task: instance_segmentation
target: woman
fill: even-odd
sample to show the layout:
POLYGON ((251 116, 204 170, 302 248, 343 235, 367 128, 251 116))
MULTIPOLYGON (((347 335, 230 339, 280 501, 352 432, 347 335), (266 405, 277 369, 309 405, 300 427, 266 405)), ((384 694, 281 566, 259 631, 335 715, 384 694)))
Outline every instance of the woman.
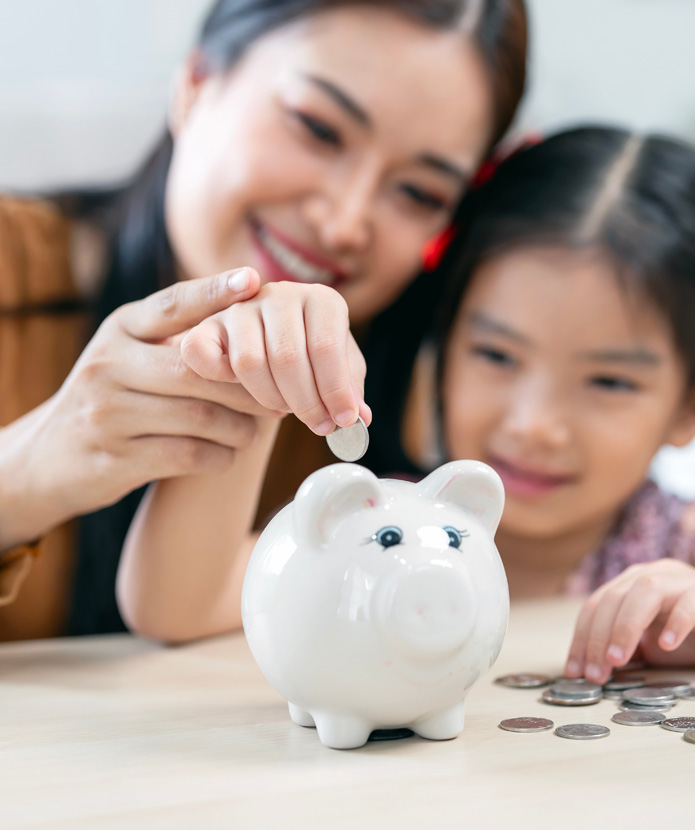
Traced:
MULTIPOLYGON (((208 17, 199 43, 177 80, 167 136, 140 178, 112 204, 68 203, 82 223, 69 222, 52 208, 11 202, 5 210, 12 240, 32 241, 4 270, 17 282, 20 260, 40 271, 60 260, 59 296, 75 300, 77 272, 67 260, 76 226, 90 243, 93 226, 107 229, 106 282, 98 312, 103 323, 62 386, 59 368, 38 395, 47 401, 30 400, 0 433, 0 462, 9 473, 3 485, 0 548, 8 549, 107 504, 117 505, 83 520, 74 599, 73 631, 105 631, 120 627, 113 600, 113 576, 124 536, 146 481, 165 479, 184 490, 216 469, 215 492, 224 504, 224 485, 244 476, 243 450, 257 433, 256 452, 266 449, 273 424, 241 386, 202 380, 181 366, 178 344, 186 330, 257 288, 240 273, 235 285, 208 277, 231 267, 254 265, 264 280, 324 281, 341 294, 354 322, 364 323, 394 300, 416 272, 423 243, 444 228, 468 178, 510 122, 523 89, 526 29, 522 0, 415 2, 229 2, 218 2, 208 17), (178 281, 174 292, 142 301, 157 288, 178 281)), ((10 636, 42 636, 63 631, 74 562, 69 541, 62 540, 60 557, 49 549, 37 564, 62 562, 59 570, 40 580, 37 566, 34 592, 6 608, 0 623, 10 636), (15 608, 27 609, 21 625, 10 617, 15 608), (37 607, 52 608, 39 626, 37 607)), ((28 551, 21 547, 3 558, 13 570, 26 570, 28 551)), ((364 369, 353 361, 348 371, 357 387, 364 369)), ((28 336, 14 313, 12 337, 28 336)), ((259 487, 250 487, 244 497, 253 505, 259 487)), ((76 321, 66 318, 61 325, 73 333, 76 321)))

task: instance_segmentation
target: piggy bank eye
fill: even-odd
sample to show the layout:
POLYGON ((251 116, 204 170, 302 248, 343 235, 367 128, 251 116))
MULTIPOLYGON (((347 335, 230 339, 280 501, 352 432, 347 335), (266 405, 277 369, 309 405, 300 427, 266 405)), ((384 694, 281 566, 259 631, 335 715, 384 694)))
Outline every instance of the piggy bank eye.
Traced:
POLYGON ((461 547, 462 538, 469 535, 466 531, 460 531, 451 526, 446 526, 442 529, 448 534, 449 538, 449 546, 457 549, 461 547))
POLYGON ((380 529, 372 538, 385 549, 402 543, 403 535, 402 531, 398 527, 392 526, 388 526, 380 529))

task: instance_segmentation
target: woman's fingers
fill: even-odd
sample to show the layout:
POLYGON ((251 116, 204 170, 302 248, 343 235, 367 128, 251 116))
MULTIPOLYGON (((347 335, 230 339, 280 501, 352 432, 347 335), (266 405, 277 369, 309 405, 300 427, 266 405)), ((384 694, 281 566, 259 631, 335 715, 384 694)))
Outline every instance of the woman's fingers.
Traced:
POLYGON ((310 359, 309 332, 302 303, 297 300, 292 300, 282 306, 270 303, 264 305, 262 309, 266 351, 270 372, 277 389, 290 411, 318 435, 326 435, 332 432, 335 426, 330 413, 322 401, 317 385, 314 367, 310 359))
POLYGON ((255 418, 210 401, 193 398, 160 396, 156 395, 126 392, 120 405, 122 411, 118 413, 119 423, 124 434, 130 438, 153 436, 173 436, 192 437, 233 449, 245 449, 253 443, 257 430, 255 418))
POLYGON ((659 637, 659 646, 667 651, 672 651, 678 648, 695 627, 695 586, 690 586, 679 598, 673 607, 659 637))
POLYGON ((144 482, 152 480, 152 471, 156 471, 156 478, 160 479, 224 471, 228 469, 235 459, 236 453, 235 449, 201 439, 188 436, 162 436, 157 435, 130 439, 129 443, 130 453, 130 462, 133 468, 133 478, 144 482))
POLYGON ((146 341, 157 341, 183 332, 195 326, 207 318, 239 301, 248 299, 257 293, 261 280, 254 269, 243 268, 206 278, 181 281, 140 301, 126 304, 111 315, 131 337, 146 341))
POLYGON ((573 638, 565 668, 565 676, 572 678, 578 678, 583 676, 586 659, 586 646, 595 611, 600 601, 602 590, 600 589, 586 600, 581 609, 576 623, 573 638))

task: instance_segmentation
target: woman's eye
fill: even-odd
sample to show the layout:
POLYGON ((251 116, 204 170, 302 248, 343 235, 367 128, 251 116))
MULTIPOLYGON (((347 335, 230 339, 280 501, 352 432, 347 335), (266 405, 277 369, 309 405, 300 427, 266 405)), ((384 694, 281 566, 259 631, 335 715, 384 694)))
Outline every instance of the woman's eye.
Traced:
POLYGON ((448 207, 447 201, 436 195, 413 185, 401 185, 401 189, 412 202, 419 207, 434 211, 438 211, 448 207))
POLYGON ((371 539, 381 545, 384 549, 401 544, 403 539, 403 533, 400 528, 393 526, 388 526, 380 529, 371 539))
POLYGON ((590 379, 590 385, 609 392, 628 392, 637 391, 638 387, 635 383, 627 379, 613 376, 596 376, 590 379))
POLYGON ((469 535, 467 531, 460 531, 451 526, 446 526, 442 529, 449 535, 449 546, 454 548, 459 549, 462 541, 462 538, 469 535))
POLYGON ((321 142, 338 148, 341 144, 341 138, 338 132, 324 122, 314 117, 302 112, 296 112, 295 115, 301 123, 311 134, 315 138, 321 142))
POLYGON ((483 346, 473 347, 473 354, 487 362, 502 367, 514 367, 517 361, 508 353, 498 348, 483 346))

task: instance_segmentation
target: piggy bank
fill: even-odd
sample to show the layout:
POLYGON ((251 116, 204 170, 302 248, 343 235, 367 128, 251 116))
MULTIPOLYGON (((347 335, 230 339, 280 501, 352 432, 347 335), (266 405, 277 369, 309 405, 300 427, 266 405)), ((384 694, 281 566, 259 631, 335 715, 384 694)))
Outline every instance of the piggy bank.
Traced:
POLYGON ((323 468, 304 481, 296 496, 266 527, 252 553, 242 590, 242 619, 250 650, 268 681, 287 699, 292 720, 303 727, 316 727, 321 743, 336 749, 362 746, 374 729, 408 728, 425 739, 444 740, 459 736, 464 726, 464 699, 471 685, 492 666, 499 653, 508 622, 509 600, 506 576, 493 538, 503 510, 504 490, 498 475, 487 465, 472 461, 455 461, 442 466, 418 483, 378 478, 360 465, 340 463, 323 468))

